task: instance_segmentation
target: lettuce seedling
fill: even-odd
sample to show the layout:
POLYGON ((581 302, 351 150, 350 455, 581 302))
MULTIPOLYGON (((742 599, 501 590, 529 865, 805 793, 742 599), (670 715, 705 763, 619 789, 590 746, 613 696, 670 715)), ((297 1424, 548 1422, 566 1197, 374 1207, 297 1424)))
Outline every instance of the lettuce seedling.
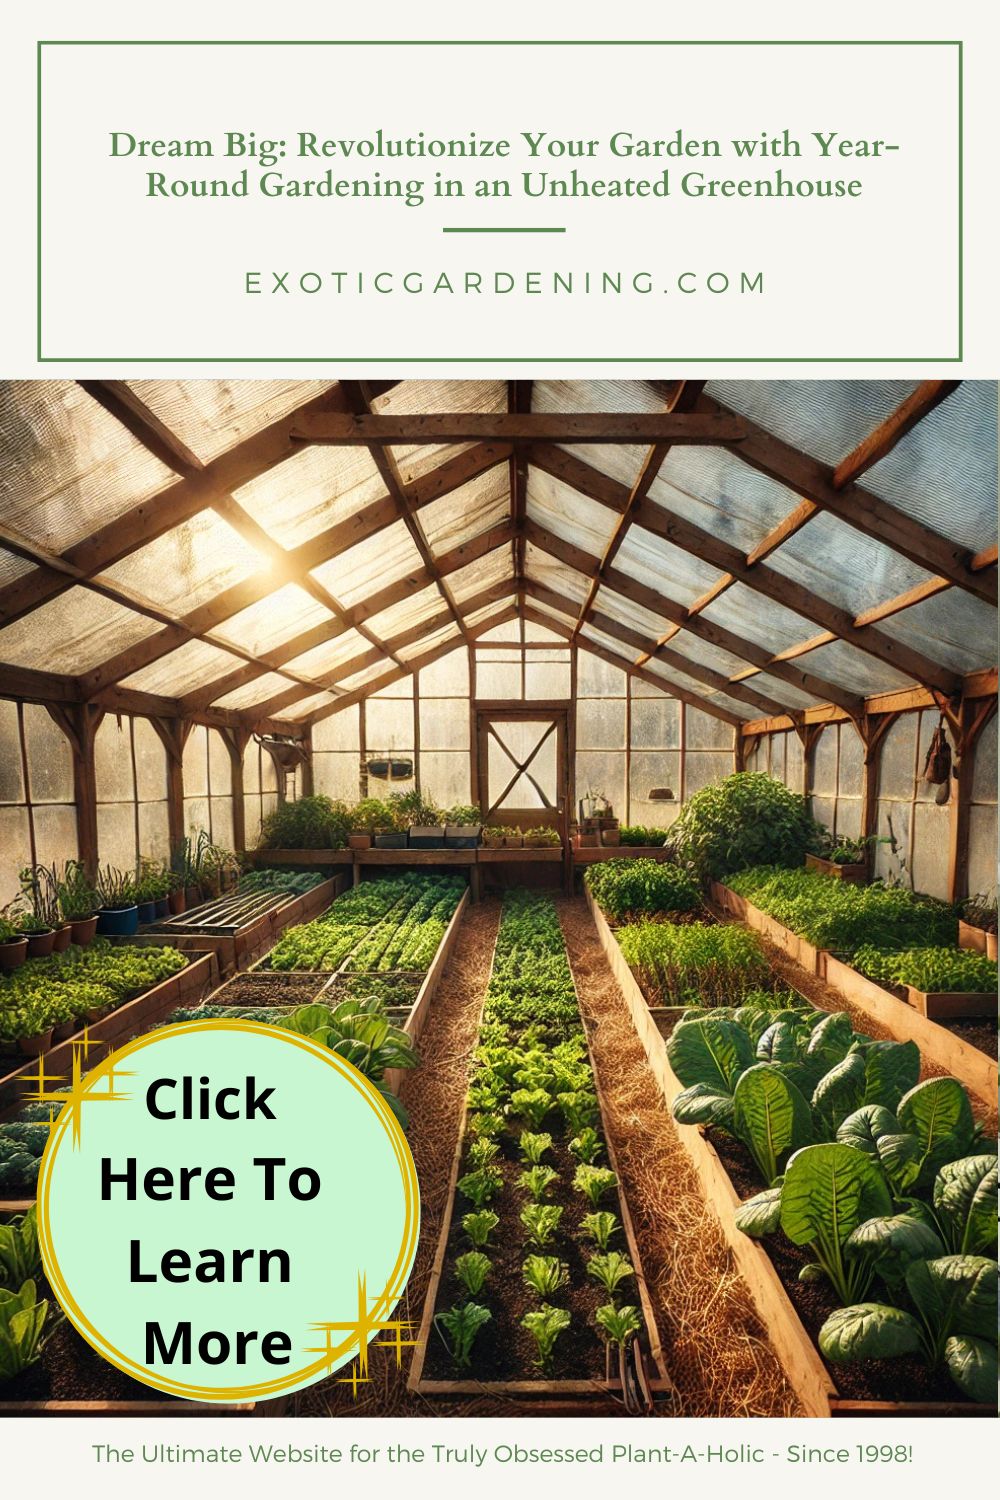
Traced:
POLYGON ((581 1221, 581 1233, 586 1237, 593 1240, 601 1252, 607 1249, 610 1238, 620 1226, 617 1216, 609 1211, 600 1211, 586 1214, 581 1221))
POLYGON ((548 1193, 552 1185, 558 1178, 557 1172, 551 1167, 543 1165, 535 1165, 519 1174, 518 1185, 528 1192, 534 1202, 540 1202, 548 1193))
POLYGON ((477 1169, 487 1166, 495 1160, 499 1153, 500 1147, 497 1141, 484 1137, 475 1137, 469 1145, 467 1155, 468 1162, 473 1169, 477 1169))
POLYGON ((502 1188, 502 1176, 500 1170, 493 1164, 463 1175, 457 1182, 458 1189, 478 1210, 488 1203, 502 1188))
POLYGON ((553 1143, 553 1139, 550 1133, 535 1133, 524 1131, 520 1137, 519 1147, 523 1157, 532 1165, 538 1165, 545 1154, 551 1150, 553 1143))
POLYGON ((18 1287, 34 1277, 41 1270, 41 1256, 38 1240, 35 1209, 33 1205, 26 1213, 6 1224, 0 1224, 0 1282, 11 1288, 18 1287))
POLYGON ((615 1173, 609 1169, 583 1164, 576 1169, 573 1185, 576 1190, 584 1194, 595 1210, 598 1206, 600 1199, 616 1186, 617 1180, 615 1173))
POLYGON ((582 1091, 560 1093, 556 1099, 563 1116, 567 1129, 574 1134, 578 1134, 587 1127, 592 1127, 598 1116, 598 1103, 594 1094, 582 1091))
POLYGON ((35 1283, 29 1279, 16 1291, 0 1290, 0 1383, 12 1379, 40 1359, 47 1338, 43 1336, 50 1303, 37 1301, 35 1283))
POLYGON ((554 1294, 569 1282, 569 1274, 567 1265, 559 1260, 558 1256, 546 1256, 534 1254, 528 1256, 523 1263, 523 1276, 525 1283, 543 1298, 554 1294))
POLYGON ((492 1268, 492 1264, 487 1256, 480 1251, 474 1250, 463 1254, 457 1257, 454 1264, 454 1272, 471 1298, 481 1291, 492 1268))
POLYGON ((500 1135, 504 1126, 504 1118, 499 1112, 488 1111, 490 1112, 474 1113, 470 1114, 467 1123, 468 1133, 474 1136, 492 1138, 500 1135))
POLYGON ((517 1116, 526 1119, 534 1131, 538 1129, 553 1106, 553 1101, 548 1093, 543 1089, 518 1089, 512 1095, 510 1101, 511 1111, 517 1116))
POLYGON ((627 1305, 617 1308, 612 1302, 598 1308, 595 1313, 595 1322, 602 1331, 608 1343, 624 1348, 628 1341, 641 1330, 642 1320, 638 1309, 633 1305, 627 1305))
POLYGON ((456 1364, 464 1369, 470 1365, 473 1344, 480 1329, 492 1318, 488 1309, 478 1304, 471 1302, 441 1312, 435 1317, 434 1322, 440 1333, 443 1328, 445 1341, 456 1364))
POLYGON ((522 1209, 520 1217, 528 1232, 528 1239, 533 1243, 543 1247, 551 1243, 559 1226, 564 1211, 560 1206, 530 1203, 522 1209))
POLYGON ((624 1280, 635 1275, 634 1269, 628 1256, 618 1251, 610 1251, 605 1253, 592 1256, 587 1263, 587 1273, 600 1283, 607 1293, 612 1299, 619 1284, 624 1280))
POLYGON ((568 1148, 571 1154, 581 1162, 587 1164, 593 1164, 604 1148, 600 1137, 595 1129, 588 1126, 570 1140, 568 1148))
POLYGON ((569 1312, 546 1303, 537 1311, 528 1313, 521 1319, 521 1326, 525 1328, 535 1340, 537 1351, 536 1363, 543 1370, 547 1368, 551 1359, 558 1334, 570 1326, 571 1320, 569 1312))
POLYGON ((492 1210, 486 1209, 465 1214, 462 1219, 462 1227, 474 1246, 481 1249, 488 1244, 490 1234, 499 1225, 499 1216, 492 1210))

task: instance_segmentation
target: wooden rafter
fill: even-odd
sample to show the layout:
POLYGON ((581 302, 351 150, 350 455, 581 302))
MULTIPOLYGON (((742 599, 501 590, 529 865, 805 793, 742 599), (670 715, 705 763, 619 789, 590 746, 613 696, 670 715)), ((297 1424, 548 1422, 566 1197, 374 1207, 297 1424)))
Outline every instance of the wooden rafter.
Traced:
POLYGON ((293 435, 298 442, 370 447, 400 445, 492 441, 518 444, 553 443, 731 444, 740 442, 746 429, 743 419, 731 413, 722 418, 694 413, 481 413, 412 413, 400 415, 361 413, 350 415, 341 411, 305 414, 296 424, 293 435))
MULTIPOLYGON (((856 628, 851 613, 834 605, 811 590, 761 563, 750 567, 743 553, 731 544, 647 498, 634 507, 633 520, 643 528, 698 557, 787 608, 820 625, 842 639, 915 679, 950 695, 959 685, 955 675, 916 651, 870 627, 856 628)), ((577 458, 571 460, 574 487, 585 493, 607 492, 607 479, 577 458)), ((533 459, 544 468, 549 450, 535 451, 533 459)), ((624 505, 628 497, 627 486, 617 485, 624 505)), ((565 475, 568 466, 561 464, 565 475)))
POLYGON ((858 480, 860 476, 886 456, 905 435, 958 388, 960 381, 930 380, 923 382, 882 422, 859 444, 837 464, 832 476, 833 489, 840 490, 858 480))
MULTIPOLYGON (((523 584, 525 561, 525 545, 523 531, 523 524, 526 513, 527 479, 527 455, 522 447, 512 452, 509 464, 510 496, 510 513, 515 532, 512 557, 518 604, 523 606, 524 600, 523 584)), ((508 412, 515 414, 531 413, 533 381, 527 380, 513 380, 508 383, 508 412)))

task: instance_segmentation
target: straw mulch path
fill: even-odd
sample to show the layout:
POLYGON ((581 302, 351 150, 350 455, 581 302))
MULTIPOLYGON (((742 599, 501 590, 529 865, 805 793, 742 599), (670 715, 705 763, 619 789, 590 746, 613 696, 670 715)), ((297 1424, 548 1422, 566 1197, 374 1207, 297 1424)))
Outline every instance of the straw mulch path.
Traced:
POLYGON ((721 1230, 708 1213, 702 1193, 646 1060, 620 989, 605 958, 584 899, 574 898, 558 901, 561 923, 586 1022, 623 1182, 670 1375, 678 1390, 673 1416, 798 1416, 802 1411, 753 1308, 748 1291, 733 1266, 721 1230))

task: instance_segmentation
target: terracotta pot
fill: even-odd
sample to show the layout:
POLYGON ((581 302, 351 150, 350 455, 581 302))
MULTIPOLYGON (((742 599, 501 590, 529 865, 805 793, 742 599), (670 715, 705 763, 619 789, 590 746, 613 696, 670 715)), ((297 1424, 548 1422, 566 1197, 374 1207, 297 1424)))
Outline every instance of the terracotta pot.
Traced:
POLYGON ((36 1057, 49 1050, 53 1042, 53 1028, 49 1028, 47 1031, 40 1033, 33 1037, 23 1037, 19 1039, 18 1045, 21 1052, 26 1055, 36 1057))
POLYGON ((169 914, 178 915, 184 913, 186 906, 186 896, 184 888, 179 888, 170 891, 168 898, 169 914))
POLYGON ((44 932, 26 934, 28 943, 27 954, 29 958, 38 958, 50 956, 54 947, 56 935, 55 931, 51 929, 44 932))
POLYGON ((20 937, 4 943, 0 943, 0 972, 11 972, 23 963, 27 955, 27 938, 20 937))
POLYGON ((65 923, 55 931, 54 937, 53 952, 58 953, 65 952, 70 945, 72 938, 72 927, 70 923, 65 923))
POLYGON ((57 1026, 53 1030, 53 1039, 54 1043, 59 1043, 68 1039, 80 1029, 76 1018, 57 1026))
POLYGON ((198 906, 201 901, 201 893, 199 887, 194 884, 185 888, 185 893, 186 907, 190 908, 198 906))
POLYGON ((361 850, 367 849, 371 847, 371 833, 356 832, 348 834, 348 846, 350 849, 361 850))
POLYGON ((94 1024, 101 1020, 107 1012, 102 1008, 89 1008, 85 1013, 85 1019, 88 1024, 94 1024))
POLYGON ((587 831, 585 830, 580 833, 579 840, 581 848, 585 848, 598 847, 600 835, 597 831, 587 831))
POLYGON ((70 925, 71 929, 71 939, 74 944, 85 946, 91 942, 96 932, 98 920, 96 914, 92 916, 73 920, 70 925))

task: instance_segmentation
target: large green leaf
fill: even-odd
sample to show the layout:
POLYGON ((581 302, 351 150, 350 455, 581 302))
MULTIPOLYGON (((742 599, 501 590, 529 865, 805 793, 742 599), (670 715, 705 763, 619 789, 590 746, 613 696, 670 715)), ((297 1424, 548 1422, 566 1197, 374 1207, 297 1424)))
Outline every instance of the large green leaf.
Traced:
POLYGON ((869 1220, 859 1226, 849 1237, 846 1247, 848 1254, 869 1256, 880 1261, 890 1260, 897 1263, 900 1271, 909 1261, 941 1255, 943 1248, 940 1239, 931 1227, 918 1217, 904 1213, 869 1220))
POLYGON ((667 1044, 668 1058, 677 1077, 686 1088, 702 1082, 720 1093, 731 1093, 740 1074, 754 1062, 753 1048, 747 1032, 735 1022, 723 1020, 696 1020, 676 1028, 667 1044))
POLYGON ((882 1137, 900 1132, 898 1122, 892 1111, 878 1105, 866 1104, 845 1118, 837 1129, 836 1136, 837 1141, 864 1151, 876 1159, 879 1154, 879 1142, 882 1137))
POLYGON ((900 1308, 887 1307, 881 1302, 857 1302, 851 1308, 838 1308, 823 1324, 819 1339, 820 1350, 833 1365, 843 1365, 852 1359, 894 1359, 901 1355, 915 1355, 921 1348, 921 1325, 900 1308))
POLYGON ((890 1110, 896 1110, 903 1096, 917 1084, 920 1074, 920 1054, 915 1042, 875 1041, 865 1047, 866 1074, 865 1103, 880 1105, 890 1110))
POLYGON ((891 1215, 892 1204, 882 1172, 869 1155, 848 1146, 835 1143, 808 1146, 794 1154, 788 1164, 782 1189, 781 1226, 788 1238, 798 1245, 824 1244, 843 1247, 856 1228, 867 1220, 891 1215))
POLYGON ((758 1239, 777 1232, 780 1226, 782 1188, 778 1186, 767 1189, 739 1205, 735 1211, 734 1220, 738 1228, 750 1237, 758 1239))
POLYGON ((864 1057, 860 1052, 851 1052, 825 1074, 816 1087, 811 1100, 818 1124, 817 1134, 821 1133, 832 1140, 843 1120, 859 1108, 864 1101, 866 1069, 864 1057))
POLYGON ((976 1128, 969 1099, 964 1088, 953 1078, 941 1077, 927 1080, 909 1091, 900 1102, 897 1113, 902 1131, 915 1135, 921 1146, 923 1162, 920 1181, 929 1186, 941 1166, 967 1154, 972 1147, 976 1128))
POLYGON ((954 1381, 971 1400, 988 1405, 996 1405, 998 1371, 997 1350, 995 1345, 983 1340, 967 1336, 953 1336, 947 1339, 944 1352, 946 1365, 954 1381))
POLYGON ((913 1302, 936 1340, 957 1333, 988 1339, 996 1339, 997 1307, 997 1263, 982 1256, 952 1255, 930 1260, 919 1260, 908 1266, 905 1275, 906 1287, 913 1302))
POLYGON ((960 1158, 941 1167, 935 1180, 933 1194, 934 1207, 951 1249, 960 1253, 975 1254, 996 1253, 997 1239, 996 1203, 998 1184, 998 1161, 996 1156, 984 1154, 960 1158))
POLYGON ((743 1072, 734 1089, 733 1132, 747 1145, 767 1182, 773 1183, 785 1158, 791 1153, 810 1143, 812 1139, 811 1113, 807 1102, 798 1089, 769 1064, 761 1063, 743 1072))
POLYGON ((731 1128, 733 1120, 733 1097, 728 1094, 720 1094, 705 1084, 697 1084, 675 1096, 672 1108, 673 1118, 682 1125, 715 1125, 731 1128))
POLYGON ((921 1175, 923 1156, 921 1144, 915 1135, 903 1133, 881 1135, 877 1140, 878 1156, 896 1198, 904 1197, 914 1187, 921 1175))
POLYGON ((907 1312, 888 1305, 866 1302, 838 1309, 829 1316, 820 1331, 818 1341, 821 1353, 833 1363, 842 1363, 857 1359, 890 1358, 916 1353, 921 1349, 921 1330, 915 1319, 907 1312))
POLYGON ((834 1012, 824 1017, 812 1030, 808 1045, 808 1051, 810 1055, 821 1057, 829 1068, 846 1056, 854 1041, 854 1032, 850 1017, 844 1012, 834 1012))
POLYGON ((774 1021, 761 1035, 756 1046, 756 1056, 760 1061, 777 1063, 794 1061, 798 1058, 806 1035, 805 1029, 791 1021, 774 1021))

